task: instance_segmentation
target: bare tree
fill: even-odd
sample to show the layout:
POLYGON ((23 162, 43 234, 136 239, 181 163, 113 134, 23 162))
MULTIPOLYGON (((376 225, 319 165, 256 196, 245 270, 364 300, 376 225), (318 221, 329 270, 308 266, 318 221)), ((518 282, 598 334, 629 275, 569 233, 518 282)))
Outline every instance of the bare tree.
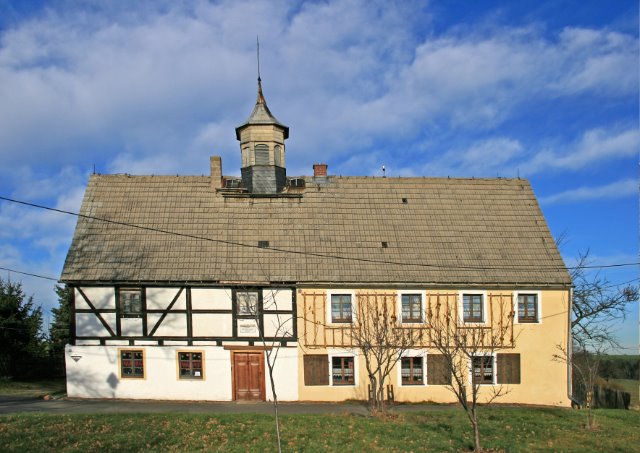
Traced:
POLYGON ((440 355, 442 366, 441 372, 450 389, 465 412, 473 429, 474 435, 474 447, 476 452, 481 451, 481 445, 478 412, 479 403, 490 404, 497 398, 508 393, 508 388, 502 385, 496 385, 496 351, 515 346, 515 340, 513 336, 513 304, 510 296, 490 296, 489 315, 494 317, 491 323, 474 325, 464 323, 463 318, 459 316, 457 299, 448 294, 443 296, 434 296, 429 302, 429 338, 432 350, 436 350, 440 355), (484 384, 489 394, 481 394, 481 388, 484 384))
MULTIPOLYGON (((269 380, 273 398, 273 402, 276 434, 278 448, 278 452, 282 453, 282 444, 279 415, 278 396, 274 374, 274 370, 282 342, 275 340, 267 340, 265 333, 266 325, 260 326, 260 318, 264 319, 264 314, 268 313, 267 308, 273 308, 278 309, 276 295, 278 290, 271 288, 263 293, 263 302, 262 311, 255 309, 256 321, 260 337, 265 353, 269 380)), ((295 322, 292 316, 276 314, 274 319, 271 315, 269 328, 272 330, 272 338, 283 338, 292 335, 293 322, 295 322)))
POLYGON ((578 262, 571 272, 574 289, 572 307, 572 334, 575 341, 582 347, 599 351, 603 347, 619 347, 613 325, 625 317, 628 304, 638 300, 638 285, 613 285, 599 273, 590 273, 588 267, 590 263, 589 252, 579 255, 578 262))
POLYGON ((370 401, 370 407, 373 412, 385 410, 385 386, 389 380, 389 375, 403 355, 409 350, 423 343, 425 328, 405 327, 399 325, 395 307, 395 295, 381 294, 362 294, 357 297, 354 326, 351 332, 353 347, 359 350, 364 359, 371 390, 370 401))
POLYGON ((587 429, 593 429, 595 426, 595 419, 592 411, 593 405, 593 398, 595 387, 599 378, 600 364, 603 357, 606 353, 605 349, 600 348, 589 350, 582 344, 578 342, 574 342, 573 351, 569 351, 562 346, 558 346, 558 353, 554 355, 554 360, 569 364, 571 364, 573 372, 573 395, 578 397, 587 408, 587 429))

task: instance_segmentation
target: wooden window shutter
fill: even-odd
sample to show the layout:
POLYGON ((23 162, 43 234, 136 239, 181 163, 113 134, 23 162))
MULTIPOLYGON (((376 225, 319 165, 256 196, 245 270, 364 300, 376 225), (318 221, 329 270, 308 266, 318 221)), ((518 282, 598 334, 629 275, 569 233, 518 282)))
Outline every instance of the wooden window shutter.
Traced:
POLYGON ((497 356, 497 384, 521 384, 520 365, 520 354, 512 353, 499 353, 497 356))
POLYGON ((325 354, 321 355, 303 355, 304 377, 304 384, 308 386, 329 385, 329 368, 328 355, 325 354))
POLYGON ((451 374, 446 361, 446 357, 441 354, 427 354, 427 385, 449 385, 451 382, 451 374))

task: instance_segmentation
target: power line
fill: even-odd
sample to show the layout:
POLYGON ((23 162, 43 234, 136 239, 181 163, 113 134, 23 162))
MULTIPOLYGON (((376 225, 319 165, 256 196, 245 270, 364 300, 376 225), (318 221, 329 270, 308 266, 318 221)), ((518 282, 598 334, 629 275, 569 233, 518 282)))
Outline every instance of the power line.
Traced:
POLYGON ((56 212, 81 218, 103 222, 110 224, 181 237, 234 246, 273 251, 282 253, 286 253, 323 258, 379 264, 432 268, 451 270, 551 270, 563 271, 569 269, 597 269, 627 267, 640 265, 640 262, 620 263, 604 265, 560 266, 539 266, 513 265, 505 267, 495 266, 445 265, 422 263, 412 263, 335 255, 274 247, 263 248, 259 245, 221 239, 210 238, 140 225, 83 214, 1 196, 0 200, 31 207, 56 212))
POLYGON ((0 267, 0 270, 5 270, 14 273, 30 276, 48 280, 57 281, 58 283, 59 279, 41 275, 22 271, 17 270, 4 267, 0 267))

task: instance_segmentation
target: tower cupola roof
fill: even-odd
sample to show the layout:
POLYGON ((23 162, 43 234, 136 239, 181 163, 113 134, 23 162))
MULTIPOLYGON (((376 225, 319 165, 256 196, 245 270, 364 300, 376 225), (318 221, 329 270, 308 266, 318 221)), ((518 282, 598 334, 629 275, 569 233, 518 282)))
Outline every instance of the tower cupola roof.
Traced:
POLYGON ((239 141, 240 139, 240 133, 242 129, 251 125, 275 125, 283 129, 284 137, 286 140, 289 135, 289 127, 279 122, 271 112, 268 107, 262 91, 261 80, 259 76, 258 81, 258 90, 256 104, 250 116, 246 122, 236 128, 236 136, 239 141))

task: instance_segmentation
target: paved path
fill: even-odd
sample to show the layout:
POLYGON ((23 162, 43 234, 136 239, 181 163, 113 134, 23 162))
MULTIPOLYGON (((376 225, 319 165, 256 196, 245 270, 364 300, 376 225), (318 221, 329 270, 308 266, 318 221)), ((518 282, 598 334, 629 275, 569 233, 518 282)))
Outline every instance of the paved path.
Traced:
MULTIPOLYGON (((247 413, 273 414, 273 407, 271 403, 203 402, 132 400, 70 399, 46 400, 21 397, 0 396, 0 414, 21 413, 32 413, 36 412, 45 413, 70 414, 77 413, 83 414, 96 413, 247 413)), ((280 403, 279 410, 281 414, 345 414, 368 415, 368 410, 364 404, 352 403, 280 403)), ((457 407, 424 404, 394 406, 394 411, 406 412, 457 407)))

